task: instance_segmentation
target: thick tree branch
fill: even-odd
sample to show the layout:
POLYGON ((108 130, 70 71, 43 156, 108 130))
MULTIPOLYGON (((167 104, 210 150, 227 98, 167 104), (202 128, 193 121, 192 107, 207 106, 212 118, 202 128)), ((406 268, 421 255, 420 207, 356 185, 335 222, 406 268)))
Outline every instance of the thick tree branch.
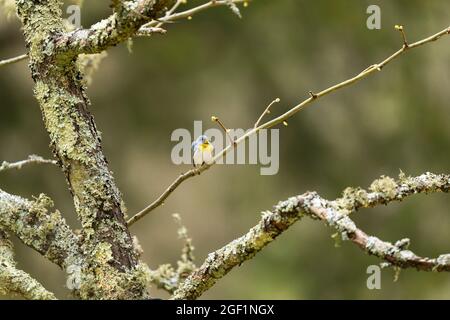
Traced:
POLYGON ((8 238, 7 234, 0 229, 0 294, 17 294, 27 299, 42 300, 52 300, 56 299, 53 293, 50 292, 46 289, 37 281, 27 273, 16 268, 16 263, 14 259, 13 244, 8 238))
POLYGON ((0 172, 12 169, 20 170, 23 166, 26 166, 32 164, 48 164, 57 165, 57 161, 45 159, 39 156, 35 155, 31 155, 25 160, 23 160, 11 163, 4 161, 3 162, 0 166, 0 172))
POLYGON ((82 53, 89 54, 101 52, 109 47, 114 46, 129 39, 134 36, 143 25, 156 18, 162 17, 167 10, 175 3, 175 0, 138 0, 136 1, 123 1, 117 10, 109 17, 95 24, 88 29, 78 29, 68 33, 61 33, 55 40, 56 50, 62 53, 67 54, 71 57, 82 53))
POLYGON ((71 265, 79 265, 81 260, 81 253, 78 242, 78 239, 66 223, 64 219, 58 211, 50 212, 49 209, 54 206, 50 198, 42 194, 36 199, 32 201, 13 195, 7 193, 0 189, 0 226, 9 232, 14 234, 25 244, 34 249, 59 266, 64 269, 71 265))
POLYGON ((388 177, 383 177, 373 182, 368 191, 358 188, 347 188, 343 193, 342 197, 332 201, 325 200, 314 192, 308 192, 302 195, 293 197, 276 205, 273 211, 263 212, 261 221, 246 234, 218 250, 210 254, 203 264, 187 278, 174 294, 173 299, 195 299, 212 286, 232 269, 251 258, 299 219, 306 215, 322 221, 327 225, 337 230, 343 240, 350 240, 368 254, 376 256, 394 266, 401 268, 414 268, 425 271, 450 271, 450 254, 445 254, 433 259, 420 257, 411 251, 407 250, 409 239, 403 239, 393 244, 368 235, 358 228, 350 218, 350 214, 361 208, 365 208, 401 200, 410 195, 418 193, 449 192, 450 188, 450 175, 426 173, 416 177, 406 177, 402 174, 398 181, 388 177))
POLYGON ((62 53, 72 56, 83 53, 87 54, 98 53, 110 47, 125 41, 131 37, 138 36, 149 35, 155 33, 164 33, 164 29, 159 28, 164 24, 189 17, 197 13, 213 7, 222 6, 230 6, 235 13, 236 11, 235 4, 246 2, 243 0, 213 0, 185 11, 175 13, 175 10, 184 2, 177 0, 140 0, 136 1, 121 1, 121 5, 116 9, 114 14, 107 18, 95 24, 88 29, 79 29, 68 33, 64 33, 56 38, 56 50, 62 53))
MULTIPOLYGON (((138 260, 124 217, 124 208, 121 194, 116 185, 101 146, 101 138, 89 109, 90 104, 79 68, 73 55, 60 52, 55 42, 59 35, 66 35, 59 0, 16 0, 18 14, 22 22, 26 45, 29 51, 31 75, 35 83, 35 95, 39 103, 45 126, 50 138, 50 144, 61 168, 65 174, 81 225, 81 249, 84 260, 83 267, 74 274, 78 275, 74 281, 81 299, 140 299, 148 297, 146 286, 146 268, 138 260)), ((122 39, 126 35, 127 23, 133 29, 133 19, 145 19, 138 17, 136 13, 149 14, 165 1, 147 1, 137 2, 127 1, 126 5, 137 4, 133 11, 131 20, 121 21, 114 21, 114 29, 102 30, 102 32, 110 32, 107 42, 112 43, 118 38, 122 39), (149 3, 150 7, 141 7, 149 3)), ((96 33, 89 40, 96 39, 96 33)))

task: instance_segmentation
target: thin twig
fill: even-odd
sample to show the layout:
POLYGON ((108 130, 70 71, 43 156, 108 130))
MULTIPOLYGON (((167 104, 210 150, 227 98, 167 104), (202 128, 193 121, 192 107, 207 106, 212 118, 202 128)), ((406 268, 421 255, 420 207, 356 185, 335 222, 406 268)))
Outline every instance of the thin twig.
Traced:
POLYGON ((154 34, 166 34, 167 31, 165 29, 158 27, 147 27, 143 28, 141 27, 136 34, 138 36, 150 36, 154 34))
POLYGON ((34 164, 48 164, 57 165, 57 161, 53 160, 45 159, 39 156, 35 155, 30 155, 27 159, 11 163, 4 161, 0 167, 0 172, 12 169, 18 169, 16 170, 22 169, 22 167, 27 165, 34 164))
MULTIPOLYGON (((208 2, 193 8, 183 11, 175 13, 174 14, 175 10, 185 1, 178 0, 173 7, 169 10, 165 16, 158 19, 159 20, 154 20, 144 25, 144 27, 154 26, 161 27, 165 23, 169 23, 178 20, 191 17, 195 14, 210 8, 220 6, 228 6, 231 1, 225 0, 212 0, 208 2)), ((249 2, 249 0, 232 0, 232 3, 236 4, 249 2)))
POLYGON ((184 181, 198 174, 200 168, 206 167, 206 163, 204 165, 198 168, 190 170, 182 174, 166 189, 155 201, 138 213, 136 214, 127 221, 129 227, 130 226, 137 221, 147 214, 147 213, 164 204, 164 202, 173 191, 184 181))
MULTIPOLYGON (((175 4, 166 12, 165 16, 167 17, 171 15, 171 14, 175 12, 175 11, 181 4, 186 3, 186 0, 177 0, 175 4)), ((161 26, 165 23, 161 21, 160 20, 159 18, 158 24, 154 27, 163 27, 161 26)), ((148 25, 152 23, 151 21, 149 24, 143 26, 144 28, 148 25)))
POLYGON ((429 172, 416 177, 406 177, 402 175, 397 181, 388 177, 382 177, 374 181, 368 191, 359 188, 353 189, 349 188, 344 191, 342 197, 332 201, 326 200, 314 192, 309 192, 278 203, 273 210, 263 212, 260 222, 245 235, 231 242, 215 252, 209 254, 204 263, 187 278, 175 292, 172 299, 196 299, 235 267, 250 259, 282 233, 305 215, 323 222, 328 226, 335 229, 342 240, 348 240, 355 244, 366 253, 384 260, 386 265, 401 268, 413 268, 423 271, 450 272, 450 254, 443 254, 436 258, 426 258, 418 256, 407 248, 410 243, 409 239, 401 239, 393 244, 368 235, 358 228, 349 215, 362 208, 367 208, 386 204, 393 201, 400 201, 409 196, 420 193, 450 192, 450 175, 446 174, 436 175, 429 172))
POLYGON ((218 117, 212 115, 211 120, 219 125, 219 126, 224 132, 227 136, 230 141, 231 144, 236 145, 235 142, 235 140, 230 136, 229 131, 230 131, 221 121, 218 117))
POLYGON ((18 62, 19 62, 28 58, 28 56, 27 54, 23 54, 23 55, 18 56, 8 59, 7 59, 0 61, 0 67, 10 64, 12 64, 18 62))
POLYGON ((405 48, 408 48, 409 47, 406 37, 403 26, 401 25, 395 25, 395 29, 399 31, 401 33, 403 42, 405 48))
MULTIPOLYGON (((262 129, 268 129, 286 121, 286 120, 294 115, 319 98, 338 90, 351 85, 361 80, 374 73, 382 70, 382 68, 407 51, 406 47, 404 46, 382 61, 367 68, 355 76, 312 95, 283 114, 251 130, 244 135, 235 140, 236 145, 242 142, 262 129)), ((158 200, 162 198, 165 200, 181 183, 190 178, 203 172, 215 164, 217 160, 225 156, 233 147, 233 145, 228 145, 212 159, 211 163, 205 164, 199 168, 193 169, 184 173, 177 178, 158 199, 131 218, 128 222, 129 226, 156 208, 163 202, 158 200)), ((450 26, 441 31, 416 42, 409 44, 408 48, 413 49, 428 43, 434 42, 444 36, 450 34, 450 26)))
POLYGON ((271 113, 270 109, 275 103, 279 103, 281 99, 277 98, 271 102, 266 108, 259 118, 258 119, 254 125, 254 128, 257 128, 259 124, 263 118, 266 114, 270 114, 271 113))

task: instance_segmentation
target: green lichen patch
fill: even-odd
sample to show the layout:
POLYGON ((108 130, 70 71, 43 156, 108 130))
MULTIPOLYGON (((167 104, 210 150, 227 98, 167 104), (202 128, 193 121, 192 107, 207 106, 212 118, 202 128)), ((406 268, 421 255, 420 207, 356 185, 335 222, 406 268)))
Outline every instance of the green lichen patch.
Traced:
POLYGON ((337 199, 336 202, 340 208, 345 209, 349 211, 353 211, 360 207, 365 207, 369 206, 369 200, 367 191, 361 188, 357 187, 358 188, 347 187, 343 192, 341 198, 337 199))
POLYGON ((14 294, 18 294, 27 299, 51 300, 56 299, 53 293, 48 291, 37 281, 24 271, 17 269, 15 260, 14 259, 13 245, 5 231, 0 228, 0 295, 14 294))
POLYGON ((77 294, 83 299, 93 299, 97 300, 108 299, 118 299, 122 300, 143 299, 148 298, 147 289, 147 285, 151 278, 148 267, 142 263, 138 263, 135 267, 125 272, 120 272, 107 264, 92 265, 82 270, 81 283, 77 294))
POLYGON ((10 195, 0 190, 0 224, 18 236, 21 241, 40 252, 50 260, 56 263, 64 269, 68 262, 77 260, 79 255, 77 239, 68 226, 58 210, 50 210, 53 206, 53 201, 47 196, 43 194, 39 195, 33 202, 19 197, 10 195))
POLYGON ((93 252, 94 260, 101 265, 107 264, 107 263, 113 259, 111 248, 111 244, 106 242, 102 242, 102 243, 97 244, 93 252))
POLYGON ((391 200, 395 198, 397 193, 397 184, 394 179, 390 178, 392 177, 383 176, 382 177, 374 181, 373 182, 369 188, 371 191, 381 193, 385 196, 387 200, 391 200))

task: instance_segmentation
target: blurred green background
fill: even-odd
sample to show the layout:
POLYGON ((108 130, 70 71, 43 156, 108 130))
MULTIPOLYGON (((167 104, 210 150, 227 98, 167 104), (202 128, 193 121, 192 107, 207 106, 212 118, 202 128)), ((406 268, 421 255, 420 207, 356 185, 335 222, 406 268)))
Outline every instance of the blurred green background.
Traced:
MULTIPOLYGON (((216 8, 169 26, 167 35, 135 39, 131 54, 124 44, 109 50, 88 90, 98 128, 102 131, 105 151, 130 213, 134 214, 156 198, 177 175, 191 166, 176 166, 171 162, 170 153, 175 143, 169 140, 175 128, 193 129, 193 120, 204 120, 204 128, 213 127, 209 117, 216 114, 230 127, 249 129, 269 102, 279 96, 282 102, 273 108, 273 115, 281 113, 306 97, 309 90, 318 91, 356 74, 371 64, 379 62, 401 46, 401 38, 393 25, 404 24, 408 40, 420 39, 449 26, 449 0, 348 1, 256 0, 242 11, 243 19, 239 19, 226 8, 216 8), (382 30, 368 30, 366 9, 371 3, 381 6, 382 30)), ((330 199, 336 198, 346 186, 367 186, 380 175, 398 176, 399 169, 413 176, 427 171, 442 173, 449 171, 450 127, 449 123, 450 53, 449 38, 405 54, 377 74, 357 84, 321 99, 293 118, 280 131, 280 169, 276 176, 261 176, 256 165, 217 166, 182 185, 167 202, 132 228, 145 252, 142 258, 154 269, 161 263, 176 262, 183 243, 177 239, 172 213, 180 214, 193 239, 199 265, 210 252, 243 234, 259 220, 261 212, 290 196, 313 190, 330 199)), ((380 260, 366 255, 349 242, 335 249, 331 230, 320 223, 304 218, 255 257, 219 281, 203 298, 244 299, 385 299, 450 298, 450 275, 404 270, 395 283, 393 269, 382 270, 382 290, 368 290, 366 268, 380 260)), ((412 239, 411 249, 420 255, 435 256, 449 251, 450 235, 449 196, 444 194, 414 196, 403 202, 359 212, 353 217, 362 229, 387 241, 408 237, 412 239)), ((42 123, 39 109, 32 93, 33 86, 27 64, 23 62, 0 68, 0 160, 20 160, 33 153, 49 157, 48 138, 42 123)), ((63 174, 53 166, 34 166, 0 174, 0 189, 27 197, 43 192, 50 195, 73 227, 79 227, 63 174)), ((17 258, 21 268, 29 272, 61 298, 70 298, 63 272, 31 250, 16 241, 17 258)), ((0 14, 0 59, 22 54, 25 50, 18 19, 0 14)), ((85 28, 110 14, 109 1, 83 1, 82 23, 85 28)), ((153 295, 167 297, 164 292, 151 288, 153 295)), ((202 2, 189 0, 190 6, 202 2)))

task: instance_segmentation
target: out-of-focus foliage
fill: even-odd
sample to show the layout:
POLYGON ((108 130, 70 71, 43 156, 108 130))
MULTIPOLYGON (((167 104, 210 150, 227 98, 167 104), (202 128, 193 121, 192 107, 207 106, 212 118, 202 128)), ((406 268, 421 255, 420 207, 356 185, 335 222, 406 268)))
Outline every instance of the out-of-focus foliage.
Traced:
MULTIPOLYGON (((241 11, 244 19, 239 19, 226 8, 218 8, 167 26, 168 34, 135 39, 131 55, 125 45, 111 49, 94 74, 89 91, 92 102, 91 110, 103 135, 104 148, 131 215, 155 198, 181 172, 190 167, 172 165, 170 134, 176 128, 193 129, 193 120, 203 120, 205 128, 212 127, 211 115, 219 116, 229 127, 250 128, 268 103, 278 96, 282 102, 273 107, 272 115, 279 114, 306 97, 309 90, 316 91, 352 76, 401 47, 401 38, 393 25, 403 24, 409 40, 422 38, 448 26, 449 1, 445 0, 421 1, 348 1, 256 0, 241 11), (368 30, 366 8, 370 3, 381 6, 382 30, 368 30)), ((244 233, 259 220, 261 211, 292 195, 314 190, 331 199, 337 197, 346 186, 365 186, 381 174, 397 176, 400 168, 408 174, 449 172, 450 128, 449 124, 450 48, 446 39, 407 53, 373 77, 318 101, 289 121, 289 126, 281 128, 280 169, 276 176, 260 176, 258 166, 217 166, 181 186, 163 206, 132 227, 145 252, 143 258, 153 269, 163 263, 178 261, 181 246, 171 214, 179 212, 193 239, 198 259, 244 233)), ((450 298, 450 275, 403 270, 397 282, 393 282, 394 272, 388 269, 382 271, 382 290, 366 289, 366 266, 379 262, 346 242, 335 249, 331 230, 316 222, 304 220, 288 231, 252 260, 233 271, 203 297, 208 298, 369 298, 450 298)), ((404 202, 360 212, 354 219, 364 230, 390 242, 409 236, 412 241, 411 248, 420 255, 433 256, 449 251, 450 203, 448 194, 414 197, 404 202)), ((33 153, 50 156, 48 141, 32 91, 33 87, 26 61, 0 69, 0 160, 19 160, 33 153)), ((0 177, 0 188, 28 197, 44 192, 51 196, 74 228, 79 228, 63 175, 58 169, 45 166, 4 173, 0 177)), ((61 297, 68 297, 63 273, 28 248, 16 244, 21 266, 61 297)), ((0 17, 0 59, 25 52, 18 19, 7 20, 0 17)), ((86 27, 109 14, 109 1, 85 1, 82 10, 82 23, 86 27)), ((165 293, 152 289, 155 295, 166 297, 165 293)))

